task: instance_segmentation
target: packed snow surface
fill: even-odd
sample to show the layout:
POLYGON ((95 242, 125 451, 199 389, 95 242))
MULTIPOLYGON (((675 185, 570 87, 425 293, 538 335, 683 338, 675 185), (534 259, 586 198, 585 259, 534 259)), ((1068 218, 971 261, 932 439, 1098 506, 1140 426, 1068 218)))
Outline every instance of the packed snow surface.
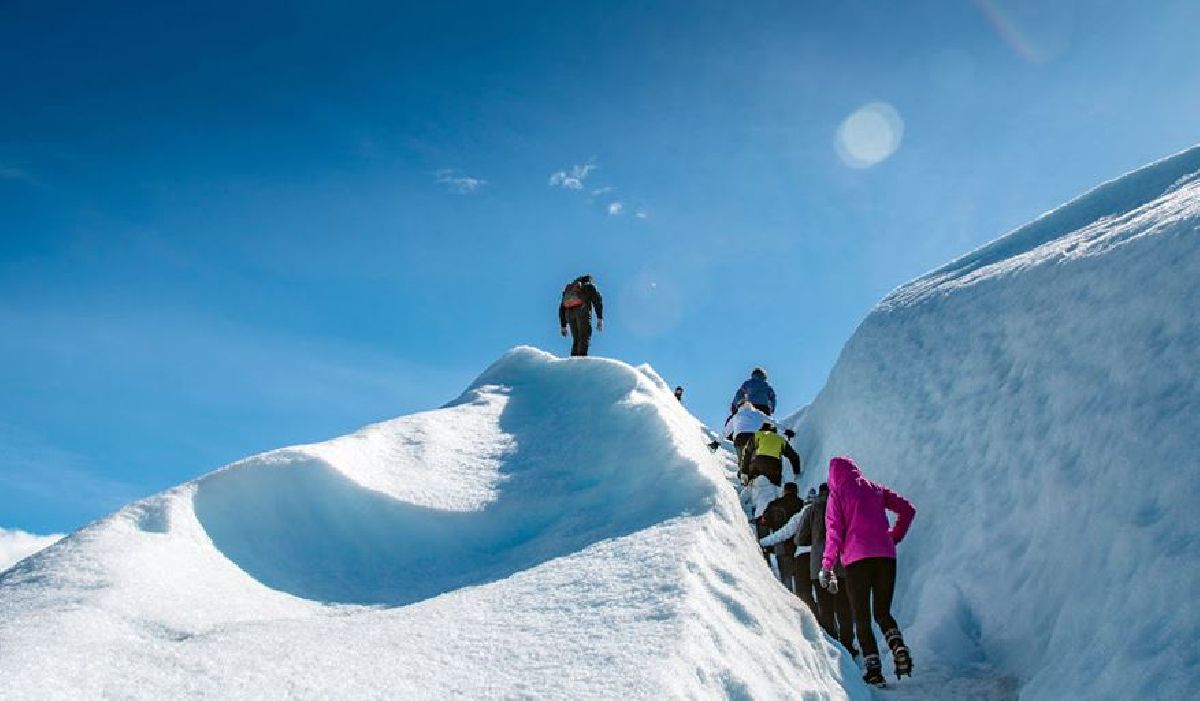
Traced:
POLYGON ((798 449, 819 476, 832 455, 852 454, 868 476, 895 488, 914 502, 919 514, 899 553, 898 618, 915 650, 917 677, 900 685, 927 699, 944 690, 922 684, 930 663, 952 669, 942 677, 998 676, 1022 699, 1200 699, 1200 328, 1200 150, 1199 146, 1110 182, 967 256, 894 291, 864 320, 843 351, 827 385, 812 404, 790 420, 798 430, 798 449))
POLYGON ((326 443, 288 448, 253 457, 118 511, 0 574, 0 698, 519 698, 869 698, 847 656, 821 634, 812 616, 765 568, 727 475, 726 455, 709 453, 701 428, 652 370, 596 358, 563 360, 523 347, 500 358, 462 397, 441 409, 390 421, 326 443))

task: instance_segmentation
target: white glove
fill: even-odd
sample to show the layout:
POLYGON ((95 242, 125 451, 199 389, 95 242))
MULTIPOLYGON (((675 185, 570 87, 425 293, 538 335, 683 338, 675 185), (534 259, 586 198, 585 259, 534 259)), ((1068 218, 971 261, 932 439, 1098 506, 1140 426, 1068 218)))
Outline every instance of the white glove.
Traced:
POLYGON ((825 589, 831 594, 836 594, 838 591, 838 582, 836 574, 831 569, 821 569, 819 573, 818 580, 820 586, 825 589))
POLYGON ((604 320, 601 318, 597 320, 597 329, 602 332, 604 329, 604 320))
POLYGON ((562 326, 560 331, 562 336, 565 337, 568 335, 568 327, 566 326, 562 326))

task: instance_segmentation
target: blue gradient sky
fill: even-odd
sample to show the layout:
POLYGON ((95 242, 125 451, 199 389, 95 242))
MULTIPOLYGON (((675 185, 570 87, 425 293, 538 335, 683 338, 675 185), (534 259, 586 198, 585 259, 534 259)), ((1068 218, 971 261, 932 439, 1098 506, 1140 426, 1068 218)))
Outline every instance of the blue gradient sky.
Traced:
POLYGON ((369 422, 444 404, 505 349, 522 342, 565 353, 555 318, 558 291, 569 277, 591 271, 606 297, 610 328, 595 341, 596 353, 654 365, 704 420, 719 422, 731 393, 753 363, 766 366, 788 412, 812 399, 858 321, 885 292, 1101 182, 1200 141, 1200 4, 1193 2, 890 1, 737 3, 608 1, 585 3, 74 3, 8 2, 0 11, 0 525, 42 532, 72 529, 119 506, 255 451, 339 435, 369 422), (867 169, 847 166, 834 144, 843 119, 873 100, 889 103, 903 119, 903 137, 890 157, 867 169), (551 184, 552 174, 591 164, 579 190, 551 184))

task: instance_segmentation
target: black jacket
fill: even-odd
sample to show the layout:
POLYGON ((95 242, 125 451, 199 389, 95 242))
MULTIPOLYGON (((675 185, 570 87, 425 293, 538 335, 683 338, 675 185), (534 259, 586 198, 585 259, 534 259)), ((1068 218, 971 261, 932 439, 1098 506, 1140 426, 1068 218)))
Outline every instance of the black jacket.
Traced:
POLYGON ((603 302, 602 297, 597 288, 591 282, 581 282, 581 296, 585 304, 570 310, 560 302, 558 313, 560 326, 567 326, 567 320, 568 312, 581 315, 590 323, 592 310, 594 307, 597 319, 603 319, 603 302))

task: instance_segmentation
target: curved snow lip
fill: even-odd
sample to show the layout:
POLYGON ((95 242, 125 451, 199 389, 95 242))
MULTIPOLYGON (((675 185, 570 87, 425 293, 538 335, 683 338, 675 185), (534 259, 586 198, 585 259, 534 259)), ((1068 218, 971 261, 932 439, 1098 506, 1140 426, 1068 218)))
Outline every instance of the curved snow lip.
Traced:
MULTIPOLYGON (((489 484, 494 498, 478 505, 448 498, 451 508, 405 499, 380 486, 379 475, 360 475, 352 445, 333 450, 335 442, 281 450, 251 458, 200 479, 193 499, 196 516, 217 548, 246 573, 268 587, 319 602, 402 606, 463 587, 495 581, 610 538, 623 536, 677 516, 711 510, 717 486, 696 461, 679 450, 661 407, 665 383, 619 362, 600 359, 560 360, 534 349, 518 348, 505 355, 482 375, 463 396, 440 410, 416 417, 443 430, 423 433, 418 439, 433 444, 459 440, 462 425, 483 431, 480 414, 492 413, 494 434, 476 439, 509 447, 461 479, 489 484)), ((412 439, 413 424, 403 419, 365 429, 397 444, 412 439)), ((425 465, 412 461, 394 465, 396 482, 421 479, 425 465)))

